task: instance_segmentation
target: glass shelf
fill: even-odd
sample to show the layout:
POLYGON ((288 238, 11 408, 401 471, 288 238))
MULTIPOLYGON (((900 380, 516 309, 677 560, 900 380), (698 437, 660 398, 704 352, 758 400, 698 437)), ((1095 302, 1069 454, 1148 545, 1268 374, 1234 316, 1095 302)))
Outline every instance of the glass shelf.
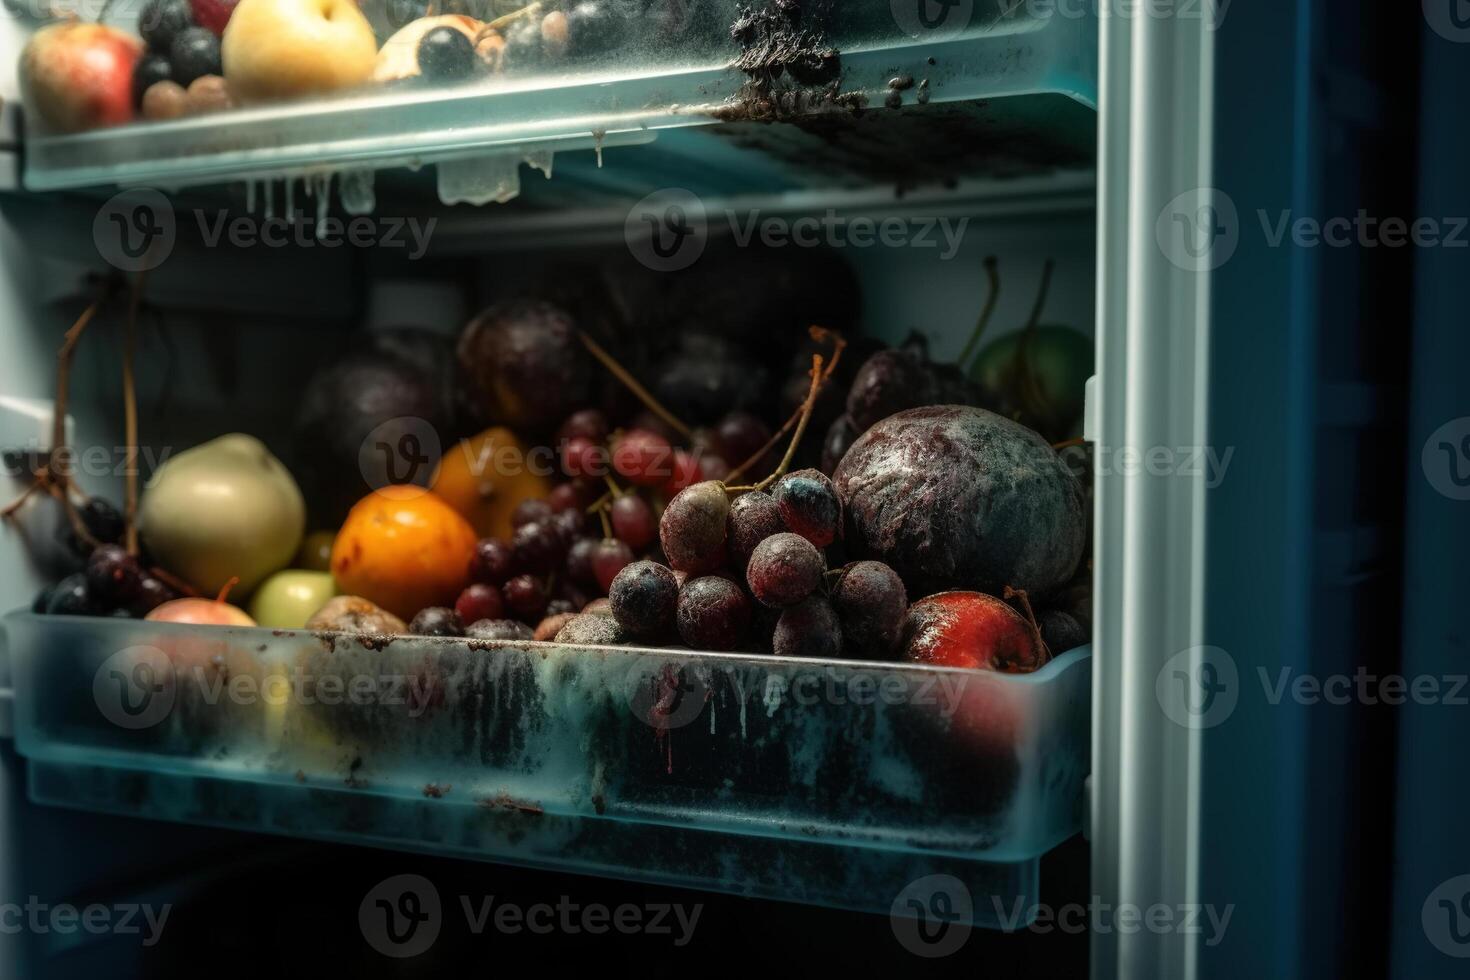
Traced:
POLYGON ((412 637, 394 639, 17 614, 3 620, 13 670, 16 748, 28 761, 30 793, 37 803, 390 847, 880 912, 912 881, 933 874, 951 874, 971 889, 977 920, 1037 899, 1039 857, 1080 830, 1090 731, 1090 649, 1071 650, 1032 675, 1006 675, 903 664, 804 660, 672 650, 485 643, 412 637))
MULTIPOLYGON (((306 178, 436 163, 457 167, 460 182, 493 176, 524 161, 543 167, 558 153, 658 142, 688 160, 687 172, 697 174, 714 136, 737 157, 768 158, 787 184, 826 178, 854 167, 851 179, 874 180, 857 165, 883 144, 917 162, 929 157, 931 137, 955 125, 951 108, 965 106, 966 137, 983 141, 1001 165, 1073 165, 1092 156, 1098 49, 1095 19, 1023 4, 1002 15, 992 0, 977 0, 965 29, 911 37, 900 30, 889 4, 875 0, 845 9, 830 36, 841 50, 841 107, 811 105, 776 122, 750 122, 752 102, 741 93, 747 77, 730 65, 738 51, 723 20, 707 43, 681 41, 549 75, 496 75, 467 85, 432 90, 381 87, 352 95, 55 136, 32 133, 25 142, 23 186, 34 191, 137 184, 166 188, 249 179, 306 178), (874 136, 902 116, 924 127, 874 136)), ((976 160, 958 160, 956 177, 973 176, 976 160)))

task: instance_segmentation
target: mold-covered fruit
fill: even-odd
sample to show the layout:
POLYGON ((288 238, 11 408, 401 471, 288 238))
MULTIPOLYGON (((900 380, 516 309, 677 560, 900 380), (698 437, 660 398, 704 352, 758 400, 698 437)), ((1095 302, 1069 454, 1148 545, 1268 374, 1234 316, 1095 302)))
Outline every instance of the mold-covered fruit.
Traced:
POLYGON ((804 469, 782 476, 771 489, 771 495, 777 504, 788 529, 812 542, 819 549, 827 547, 840 536, 842 517, 841 504, 831 480, 817 469, 804 469))
POLYGON ((752 554, 761 542, 774 535, 788 530, 776 501, 768 494, 762 491, 753 491, 741 495, 731 502, 727 519, 727 546, 730 564, 744 577, 752 554))
POLYGON ((786 608, 800 603, 819 588, 826 569, 825 561, 820 551, 807 539, 791 532, 781 532, 761 542, 753 552, 747 570, 747 581, 757 601, 774 608, 786 608))
POLYGON ((612 583, 608 598, 615 618, 621 627, 631 636, 650 640, 657 639, 669 633, 674 624, 679 589, 673 570, 652 561, 645 560, 632 563, 619 572, 612 583))
POLYGON ((830 598, 842 624, 844 637, 849 651, 869 658, 882 659, 893 656, 898 646, 908 606, 904 583, 892 569, 883 563, 874 561, 860 561, 845 565, 831 590, 830 598))
POLYGON ((381 635, 402 635, 408 632, 407 624, 402 619, 363 597, 350 595, 339 595, 330 599, 306 621, 305 628, 309 630, 322 630, 381 635))
POLYGON ((927 597, 912 604, 905 619, 902 641, 904 657, 912 662, 942 666, 985 669, 1013 673, 1031 672, 1048 660, 1048 652, 1036 628, 1004 600, 980 592, 952 591, 927 597))
POLYGON ((417 636, 458 637, 464 634, 463 622, 455 610, 445 607, 429 607, 418 612, 409 624, 409 633, 417 636))
POLYGON ((714 481, 706 481, 687 488, 674 497, 665 509, 660 522, 660 541, 664 552, 673 568, 696 575, 714 571, 723 565, 726 557, 725 536, 730 504, 723 485, 714 481))
POLYGON ((516 620, 498 619, 487 619, 471 623, 465 630, 465 636, 470 639, 483 640, 522 641, 534 639, 534 632, 529 626, 516 620))
POLYGON ((826 598, 820 595, 813 595, 798 604, 783 610, 776 624, 772 641, 773 652, 778 656, 822 658, 833 658, 841 656, 843 633, 838 616, 826 598))
POLYGON ((520 432, 549 431, 589 401, 592 374, 590 359, 577 334, 576 326, 566 311, 546 302, 518 301, 493 306, 468 323, 459 339, 458 352, 461 364, 481 394, 485 413, 520 432))
POLYGON ((1042 597, 1068 581, 1079 561, 1087 532, 1082 489, 1060 458, 1036 432, 986 410, 963 406, 929 406, 898 413, 873 426, 849 450, 833 477, 846 514, 846 542, 856 555, 885 561, 901 576, 912 594, 960 586, 998 594, 1008 585, 1042 597))
POLYGON ((625 644, 630 639, 613 616, 584 613, 573 618, 565 624, 555 637, 555 642, 563 644, 601 646, 625 644))
POLYGON ((426 607, 452 605, 466 584, 477 543, 476 534, 463 517, 432 493, 389 488, 372 493, 352 508, 334 544, 331 568, 341 592, 363 596, 400 616, 409 617, 426 607))
POLYGON ((562 612, 548 615, 537 625, 533 635, 533 640, 545 642, 554 640, 558 633, 573 619, 579 614, 575 612, 562 612))
POLYGON ((1048 609, 1038 615, 1038 624, 1042 637, 1048 648, 1055 654, 1059 654, 1090 642, 1090 632, 1073 614, 1059 609, 1048 609))
POLYGON ((883 419, 904 410, 929 404, 934 398, 934 380, 921 356, 907 350, 889 349, 874 353, 860 368, 849 390, 846 407, 848 417, 857 430, 863 432, 883 419))
POLYGON ((721 651, 736 649, 746 635, 751 619, 751 604, 742 588, 723 576, 704 576, 688 581, 678 593, 676 617, 678 633, 683 642, 694 649, 721 651))

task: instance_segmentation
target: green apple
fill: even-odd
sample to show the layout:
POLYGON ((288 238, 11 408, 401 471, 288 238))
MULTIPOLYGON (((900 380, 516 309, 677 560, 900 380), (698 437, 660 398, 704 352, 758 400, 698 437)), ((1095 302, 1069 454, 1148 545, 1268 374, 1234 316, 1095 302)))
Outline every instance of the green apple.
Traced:
POLYGON ((303 629, 307 622, 336 592, 333 576, 328 572, 291 569, 275 573, 263 582, 256 591, 250 603, 249 612, 260 626, 280 629, 303 629))
POLYGON ((238 578, 235 595, 248 596, 263 579, 288 565, 297 553, 305 528, 305 505, 300 490, 287 468, 256 438, 239 433, 223 436, 173 456, 161 465, 147 485, 138 512, 139 531, 150 553, 158 565, 189 582, 204 595, 215 596, 232 578, 238 578))

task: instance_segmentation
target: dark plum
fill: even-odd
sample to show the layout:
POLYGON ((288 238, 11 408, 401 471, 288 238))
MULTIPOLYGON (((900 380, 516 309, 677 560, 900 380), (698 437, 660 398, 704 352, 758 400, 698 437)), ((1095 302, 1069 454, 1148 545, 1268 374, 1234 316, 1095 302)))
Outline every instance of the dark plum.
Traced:
POLYGON ((687 582, 678 594, 676 619, 679 636, 690 648, 719 651, 736 650, 747 633, 751 617, 751 603, 742 589, 729 579, 719 576, 704 576, 687 582))
POLYGON ((932 374, 919 355, 906 350, 890 349, 876 352, 860 368, 849 390, 846 406, 847 414, 855 428, 863 432, 879 421, 901 411, 929 404, 933 401, 934 387, 932 374))
POLYGON ((831 481, 826 475, 815 469, 804 469, 782 476, 771 489, 771 493, 789 530, 804 537, 819 549, 827 547, 840 536, 842 521, 841 503, 831 481))
POLYGON ((774 535, 788 530, 776 501, 768 494, 762 491, 753 491, 741 495, 731 502, 727 519, 727 547, 730 564, 744 577, 751 555, 761 542, 774 535))
POLYGON ((488 538, 478 541, 469 569, 471 580, 497 586, 502 585, 512 577, 515 567, 514 551, 511 545, 503 540, 495 538, 488 538))
POLYGON ((582 344, 575 324, 565 311, 549 303, 523 300, 497 305, 480 314, 466 326, 459 339, 458 354, 461 365, 482 399, 481 409, 489 417, 522 433, 547 431, 588 402, 591 393, 592 361, 582 344))
POLYGON ((679 589, 673 570, 655 562, 644 560, 626 566, 614 579, 608 596, 615 619, 628 635, 643 639, 658 639, 668 634, 674 625, 679 589))
POLYGON ((511 579, 501 588, 507 612, 526 623, 538 622, 544 615, 549 599, 545 585, 538 577, 524 573, 511 579))
POLYGON ((432 81, 451 82, 471 78, 479 63, 473 44, 464 32, 446 25, 429 30, 419 41, 416 52, 416 59, 423 78, 432 81))
POLYGON ((883 659, 893 656, 900 640, 908 602, 904 583, 889 566, 876 561, 859 561, 844 566, 830 593, 831 602, 841 621, 844 639, 849 649, 866 657, 883 659))
POLYGON ((726 525, 730 504, 724 486, 712 480, 690 486, 675 496, 665 509, 660 522, 659 537, 664 552, 673 568, 696 575, 714 571, 723 565, 726 557, 726 525))
POLYGON ((706 468, 706 464, 721 459, 715 456, 697 456, 681 449, 673 449, 668 476, 660 490, 668 499, 695 484, 708 479, 717 479, 706 468))
POLYGON ((531 628, 524 623, 514 620, 499 619, 497 620, 487 619, 475 622, 466 628, 465 637, 477 640, 501 640, 520 641, 533 639, 534 634, 531 628))
POLYGON ((964 406, 928 406, 893 415, 868 430, 847 453, 833 478, 846 513, 846 543, 856 556, 882 560, 900 575, 912 595, 962 587, 998 595, 1008 585, 1043 598, 1068 581, 1078 564, 1085 541, 1086 527, 1082 488, 1050 445, 1034 431, 986 410, 964 406))
POLYGON ((747 570, 747 579, 752 592, 759 602, 775 608, 787 608, 800 603, 820 587, 826 567, 822 554, 809 540, 791 532, 781 532, 762 541, 753 552, 747 570))
POLYGON ((783 611, 775 627, 772 642, 772 650, 777 656, 820 658, 835 658, 841 655, 843 635, 839 618, 826 598, 814 594, 802 602, 783 611))
POLYGON ((629 493, 614 500, 610 508, 610 520, 615 536, 626 543, 636 552, 642 551, 657 538, 657 523, 652 509, 642 497, 629 493))
POLYGON ((443 607, 428 607, 416 614, 409 625, 409 631, 412 635, 446 637, 458 637, 464 635, 464 627, 459 615, 454 610, 443 607))

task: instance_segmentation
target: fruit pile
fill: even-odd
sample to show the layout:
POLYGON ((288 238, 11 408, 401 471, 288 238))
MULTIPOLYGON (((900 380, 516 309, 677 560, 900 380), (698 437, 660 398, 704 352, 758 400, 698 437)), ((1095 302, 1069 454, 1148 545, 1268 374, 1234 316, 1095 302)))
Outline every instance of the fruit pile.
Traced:
POLYGON ((374 84, 455 84, 495 75, 551 71, 596 61, 640 43, 687 49, 695 37, 718 37, 710 7, 669 0, 537 0, 490 18, 490 0, 389 0, 383 41, 355 0, 147 0, 140 10, 136 28, 146 47, 127 32, 103 25, 71 21, 47 25, 35 33, 21 56, 21 80, 27 102, 53 131, 72 132, 142 119, 163 120, 235 107, 365 88, 374 84))

